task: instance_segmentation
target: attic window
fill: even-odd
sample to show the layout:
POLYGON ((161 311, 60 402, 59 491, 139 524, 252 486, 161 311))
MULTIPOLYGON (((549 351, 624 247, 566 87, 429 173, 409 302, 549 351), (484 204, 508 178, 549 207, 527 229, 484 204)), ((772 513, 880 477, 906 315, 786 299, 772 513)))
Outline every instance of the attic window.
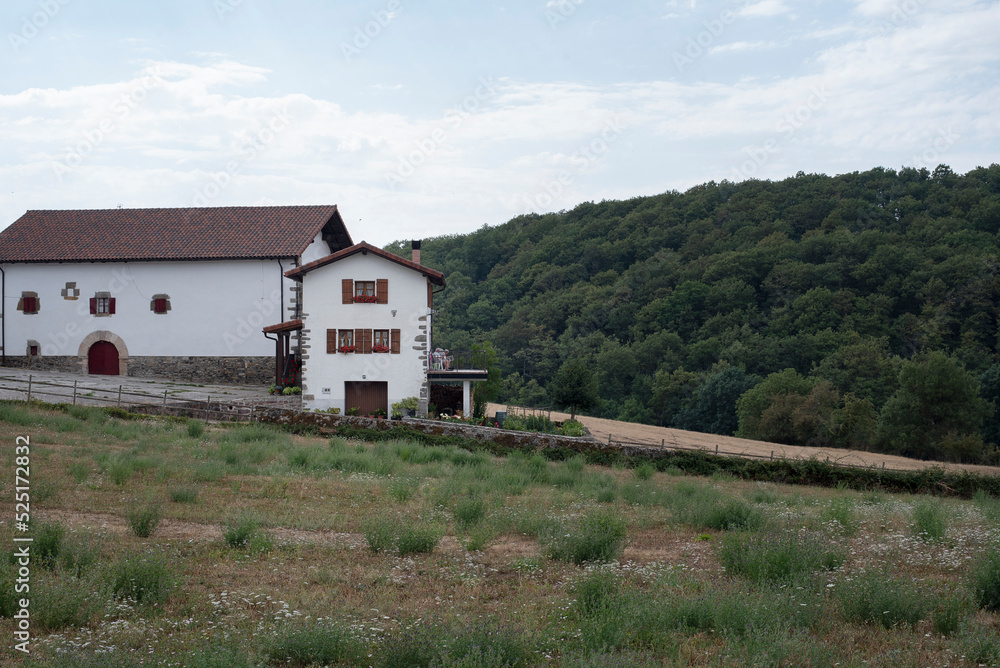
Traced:
POLYGON ((36 292, 22 292, 21 299, 19 300, 18 307, 24 314, 37 314, 40 306, 40 302, 36 292))

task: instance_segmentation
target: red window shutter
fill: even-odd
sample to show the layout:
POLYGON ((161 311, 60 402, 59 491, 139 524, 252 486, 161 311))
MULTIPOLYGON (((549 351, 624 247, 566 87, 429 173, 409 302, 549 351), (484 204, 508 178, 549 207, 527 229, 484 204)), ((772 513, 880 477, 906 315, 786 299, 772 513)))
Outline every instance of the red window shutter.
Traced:
POLYGON ((108 314, 116 314, 116 298, 108 298, 108 314))
POLYGON ((391 329, 390 332, 390 350, 391 354, 400 354, 400 329, 391 329))
POLYGON ((354 291, 353 279, 342 279, 342 304, 349 304, 353 303, 354 291))
POLYGON ((154 300, 154 313, 167 313, 167 300, 164 298, 158 298, 154 300))
POLYGON ((378 304, 388 304, 388 279, 377 279, 376 284, 376 296, 378 304))
POLYGON ((90 313, 92 314, 96 314, 97 312, 97 299, 95 298, 90 298, 89 303, 90 309, 90 313))
POLYGON ((372 346, 373 330, 369 329, 363 330, 362 347, 362 352, 365 354, 372 354, 372 346))
POLYGON ((37 312, 36 297, 23 297, 23 313, 32 313, 37 312))
POLYGON ((327 329, 327 354, 335 354, 337 351, 337 329, 327 329))

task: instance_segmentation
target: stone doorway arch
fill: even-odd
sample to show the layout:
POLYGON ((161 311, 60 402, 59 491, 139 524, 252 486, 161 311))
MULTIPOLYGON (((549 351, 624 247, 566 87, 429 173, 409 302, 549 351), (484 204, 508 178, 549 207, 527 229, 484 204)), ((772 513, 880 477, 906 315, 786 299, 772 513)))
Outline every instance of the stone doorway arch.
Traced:
POLYGON ((100 342, 104 342, 113 346, 117 350, 118 364, 118 375, 126 376, 129 356, 127 347, 121 337, 109 331, 97 331, 88 335, 81 343, 78 352, 79 363, 82 374, 87 375, 89 370, 91 347, 100 342))

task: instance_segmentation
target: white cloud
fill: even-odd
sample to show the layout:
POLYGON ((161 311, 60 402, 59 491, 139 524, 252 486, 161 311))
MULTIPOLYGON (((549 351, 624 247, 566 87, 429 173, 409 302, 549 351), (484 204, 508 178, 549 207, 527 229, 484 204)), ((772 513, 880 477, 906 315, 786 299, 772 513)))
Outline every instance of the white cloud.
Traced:
POLYGON ((761 17, 781 15, 791 11, 789 7, 785 5, 782 0, 760 0, 759 2, 746 6, 739 11, 739 16, 750 17, 761 17))
POLYGON ((772 41, 756 41, 752 42, 742 41, 737 41, 713 47, 709 50, 709 54, 716 54, 730 52, 754 51, 767 50, 780 46, 779 43, 772 41))

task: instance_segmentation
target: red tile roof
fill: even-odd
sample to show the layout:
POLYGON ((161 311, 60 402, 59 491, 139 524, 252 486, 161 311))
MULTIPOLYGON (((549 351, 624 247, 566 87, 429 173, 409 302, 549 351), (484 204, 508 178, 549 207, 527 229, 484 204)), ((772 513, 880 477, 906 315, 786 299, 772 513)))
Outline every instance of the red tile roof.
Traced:
POLYGON ((334 250, 353 244, 336 205, 317 206, 221 207, 136 209, 29 211, 0 233, 0 262, 67 262, 291 258, 300 255, 320 232, 334 250))
POLYGON ((446 282, 442 273, 433 269, 406 259, 362 241, 359 243, 285 272, 286 277, 301 280, 304 275, 313 270, 358 253, 371 253, 379 256, 421 273, 428 277, 432 283, 444 287, 446 282))

